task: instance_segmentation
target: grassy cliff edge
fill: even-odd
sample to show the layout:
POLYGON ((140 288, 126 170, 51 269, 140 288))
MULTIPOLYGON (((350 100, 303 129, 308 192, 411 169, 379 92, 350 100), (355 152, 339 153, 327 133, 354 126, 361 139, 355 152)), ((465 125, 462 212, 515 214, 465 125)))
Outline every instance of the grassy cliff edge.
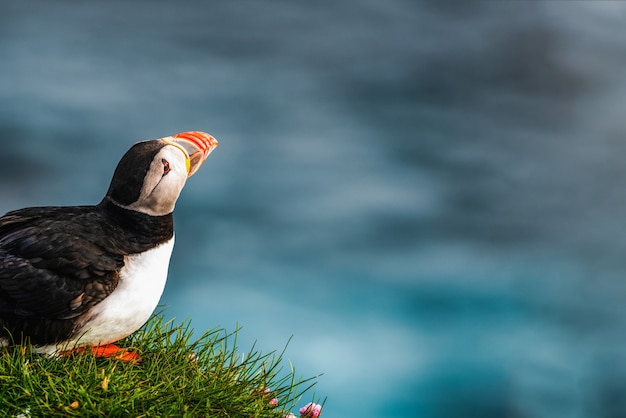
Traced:
POLYGON ((263 354, 253 348, 246 352, 237 351, 237 332, 229 333, 222 329, 210 330, 195 339, 189 321, 182 324, 164 320, 163 313, 157 313, 140 330, 116 344, 136 352, 142 357, 141 364, 132 364, 96 358, 89 354, 78 353, 62 357, 49 357, 36 354, 27 346, 12 346, 1 351, 0 368, 0 410, 6 416, 24 417, 55 416, 108 416, 270 417, 285 417, 315 383, 313 378, 296 378, 295 369, 283 370, 283 351, 263 354))

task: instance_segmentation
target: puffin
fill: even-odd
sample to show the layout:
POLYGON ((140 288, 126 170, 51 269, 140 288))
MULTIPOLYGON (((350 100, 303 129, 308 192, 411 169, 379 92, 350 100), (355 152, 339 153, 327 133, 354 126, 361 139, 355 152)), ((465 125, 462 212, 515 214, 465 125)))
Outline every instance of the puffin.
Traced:
POLYGON ((91 349, 93 355, 130 362, 142 361, 139 354, 117 347, 114 343, 139 329, 149 318, 158 304, 165 286, 174 240, 173 211, 177 200, 188 178, 195 173, 218 144, 217 140, 205 132, 191 131, 161 138, 137 142, 125 153, 117 165, 105 196, 98 205, 33 207, 10 211, 0 218, 0 345, 29 344, 39 353, 58 355, 91 349))

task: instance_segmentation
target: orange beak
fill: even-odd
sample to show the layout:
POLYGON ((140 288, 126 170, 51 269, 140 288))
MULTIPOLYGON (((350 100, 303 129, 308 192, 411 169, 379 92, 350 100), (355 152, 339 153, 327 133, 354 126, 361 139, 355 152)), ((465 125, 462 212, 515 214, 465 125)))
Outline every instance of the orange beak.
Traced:
POLYGON ((204 162, 208 156, 218 145, 218 141, 210 135, 206 133, 198 131, 190 131, 176 134, 170 137, 162 138, 162 140, 169 144, 176 146, 184 152, 187 158, 188 177, 191 177, 200 167, 204 162))

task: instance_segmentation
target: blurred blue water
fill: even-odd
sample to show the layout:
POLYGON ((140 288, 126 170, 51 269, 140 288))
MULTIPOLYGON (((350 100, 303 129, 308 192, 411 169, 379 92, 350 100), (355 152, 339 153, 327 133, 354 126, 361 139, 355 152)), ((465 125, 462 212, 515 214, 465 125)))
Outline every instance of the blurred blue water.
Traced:
POLYGON ((244 352, 255 340, 262 351, 280 350, 293 334, 286 355, 304 377, 324 373, 315 391, 328 399, 324 416, 397 417, 539 417, 626 416, 625 258, 626 140, 622 103, 626 93, 625 5, 615 2, 415 2, 408 0, 298 3, 274 0, 203 2, 17 2, 2 5, 0 16, 0 123, 3 141, 0 156, 0 213, 23 206, 97 203, 103 195, 117 161, 132 142, 188 130, 207 130, 220 140, 220 146, 186 187, 176 209, 177 241, 163 302, 180 321, 189 316, 196 329, 243 326, 240 343, 244 352))

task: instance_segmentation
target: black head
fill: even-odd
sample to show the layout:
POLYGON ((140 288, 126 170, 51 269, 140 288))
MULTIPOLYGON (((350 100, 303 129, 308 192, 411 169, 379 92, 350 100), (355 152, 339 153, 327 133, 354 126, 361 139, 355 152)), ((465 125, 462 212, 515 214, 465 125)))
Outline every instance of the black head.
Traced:
POLYGON ((127 151, 118 164, 106 195, 121 206, 128 206, 138 200, 142 190, 145 178, 156 155, 165 145, 157 141, 143 141, 135 144, 127 151))
POLYGON ((154 216, 161 216, 171 213, 188 177, 194 174, 203 163, 207 156, 217 145, 217 141, 209 135, 201 132, 185 132, 174 136, 136 143, 127 151, 118 164, 106 196, 110 200, 121 207, 154 216))

